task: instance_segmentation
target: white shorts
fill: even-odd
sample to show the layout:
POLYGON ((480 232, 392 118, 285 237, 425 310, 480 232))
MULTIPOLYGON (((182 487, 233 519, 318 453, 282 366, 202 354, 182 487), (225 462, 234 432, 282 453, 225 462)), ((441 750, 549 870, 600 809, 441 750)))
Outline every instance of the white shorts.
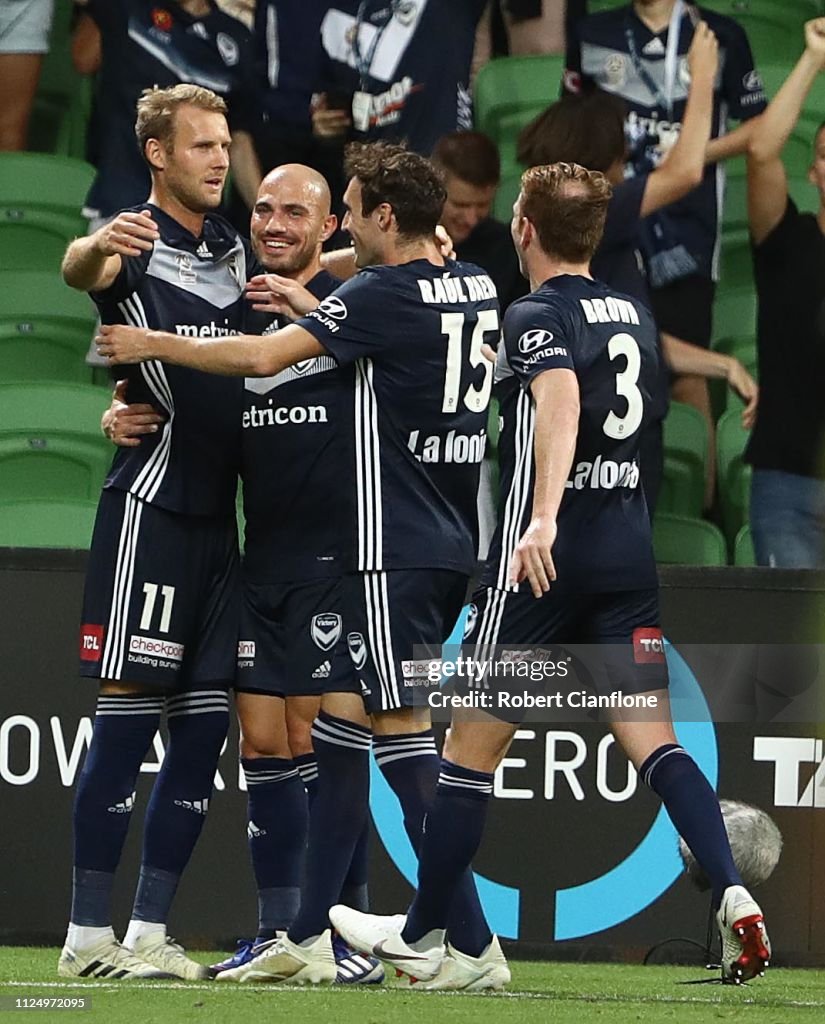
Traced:
POLYGON ((54 0, 4 0, 0 5, 0 54, 46 54, 49 48, 49 37, 53 20, 54 0))

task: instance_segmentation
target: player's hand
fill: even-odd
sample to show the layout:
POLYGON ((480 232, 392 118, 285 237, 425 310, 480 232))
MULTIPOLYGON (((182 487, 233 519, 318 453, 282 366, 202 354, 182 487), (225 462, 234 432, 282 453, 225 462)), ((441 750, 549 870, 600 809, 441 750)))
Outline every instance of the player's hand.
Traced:
POLYGON ((550 584, 557 578, 551 551, 557 535, 556 521, 538 515, 532 519, 525 533, 517 545, 512 557, 509 569, 509 579, 511 584, 519 584, 525 579, 529 581, 534 597, 539 598, 550 589, 550 584))
POLYGON ((324 139, 332 139, 341 138, 346 135, 352 123, 347 111, 339 109, 330 109, 327 104, 327 93, 314 95, 311 109, 312 127, 313 133, 316 137, 324 139))
POLYGON ((453 240, 444 226, 438 223, 435 230, 435 237, 441 256, 446 259, 455 260, 456 256, 453 240))
POLYGON ((751 429, 755 425, 759 395, 758 385, 752 376, 738 360, 731 358, 727 370, 727 381, 729 385, 739 396, 746 403, 742 413, 742 425, 747 429, 751 429))
POLYGON ((688 65, 692 81, 704 76, 714 82, 718 70, 719 54, 718 40, 705 21, 699 21, 695 24, 693 39, 687 57, 688 65))
POLYGON ((821 63, 825 64, 825 18, 817 18, 807 21, 804 27, 806 49, 818 59, 821 63))
POLYGON ((133 364, 149 360, 154 358, 149 341, 152 332, 145 328, 122 325, 102 325, 95 340, 98 355, 106 358, 108 365, 133 364))
POLYGON ((253 277, 248 283, 246 289, 246 299, 253 303, 254 310, 282 315, 294 320, 318 307, 318 299, 301 284, 291 279, 277 274, 270 273, 253 277))
POLYGON ((165 418, 151 404, 137 403, 129 405, 126 401, 127 380, 121 380, 117 382, 110 407, 104 413, 101 420, 101 428, 105 436, 117 446, 128 447, 137 447, 141 442, 141 437, 158 431, 165 418))
POLYGON ((159 230, 149 211, 138 212, 122 212, 96 232, 96 245, 99 252, 104 256, 120 255, 125 256, 138 256, 143 252, 151 251, 155 241, 159 239, 159 230))

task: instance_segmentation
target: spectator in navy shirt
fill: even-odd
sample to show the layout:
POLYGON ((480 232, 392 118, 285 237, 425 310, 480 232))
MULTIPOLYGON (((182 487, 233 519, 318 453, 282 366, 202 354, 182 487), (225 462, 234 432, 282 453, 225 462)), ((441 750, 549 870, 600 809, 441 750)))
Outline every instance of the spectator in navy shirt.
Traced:
MULTIPOLYGON (((586 17, 577 24, 569 36, 565 88, 574 93, 593 86, 622 98, 627 106, 625 129, 630 148, 628 162, 631 172, 642 175, 659 166, 683 128, 690 79, 687 56, 699 18, 705 20, 720 42, 720 65, 715 86, 710 142, 705 158, 708 164, 746 151, 750 128, 744 123, 725 135, 727 117, 745 122, 764 111, 766 100, 745 32, 734 20, 679 0, 636 0, 630 5, 586 17)), ((698 189, 648 221, 641 242, 649 278, 652 307, 661 331, 707 349, 712 333, 712 307, 718 270, 720 214, 724 177, 719 167, 708 167, 698 189)), ((672 395, 703 410, 712 427, 707 385, 695 376, 679 379, 672 395)))
POLYGON ((437 139, 448 132, 473 127, 469 88, 470 74, 477 25, 487 0, 344 0, 337 0, 325 14, 320 31, 323 51, 321 87, 313 115, 314 132, 321 138, 343 140, 348 134, 358 140, 404 141, 411 150, 428 157, 437 139))
POLYGON ((95 160, 98 172, 86 201, 86 212, 94 227, 121 209, 143 201, 150 188, 149 173, 134 139, 134 109, 143 89, 154 86, 164 88, 183 83, 199 85, 217 93, 227 101, 233 141, 231 163, 233 184, 247 205, 253 203, 261 176, 254 152, 248 118, 251 110, 252 36, 242 23, 222 12, 212 0, 117 0, 85 0, 73 42, 73 58, 81 73, 98 72, 95 106, 95 160))
MULTIPOLYGON (((602 239, 591 265, 594 276, 650 305, 648 286, 638 248, 639 221, 685 196, 702 181, 705 152, 710 132, 714 82, 718 61, 716 37, 703 22, 696 29, 689 57, 692 83, 681 132, 667 158, 656 170, 624 180, 624 106, 618 98, 600 93, 567 97, 552 106, 523 131, 519 141, 518 157, 529 165, 571 161, 606 174, 614 186, 602 239)), ((724 378, 746 400, 745 421, 750 426, 756 413, 757 386, 738 361, 718 353, 705 351, 663 330, 661 337, 666 364, 672 371, 724 378)), ((667 410, 668 380, 661 378, 654 420, 642 439, 642 476, 650 513, 655 508, 662 472, 662 422, 667 410)))

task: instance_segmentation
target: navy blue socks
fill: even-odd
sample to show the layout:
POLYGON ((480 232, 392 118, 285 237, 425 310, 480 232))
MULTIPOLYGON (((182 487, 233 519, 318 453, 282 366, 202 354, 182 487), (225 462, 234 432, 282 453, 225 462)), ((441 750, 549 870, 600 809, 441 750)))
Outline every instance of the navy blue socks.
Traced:
MULTIPOLYGON (((434 801, 441 763, 436 751, 434 736, 431 729, 420 733, 375 736, 373 746, 376 760, 382 772, 401 803, 406 830, 415 851, 419 851, 424 820, 434 801)), ((471 870, 467 868, 457 881, 451 906, 448 927, 450 941, 456 949, 470 956, 478 957, 490 943, 492 936, 481 907, 471 870)))
POLYGON ((666 744, 654 751, 640 767, 639 776, 662 800, 675 827, 693 853, 712 885, 714 907, 718 909, 725 887, 743 884, 733 859, 727 834, 716 794, 695 762, 683 748, 676 744, 666 744))
POLYGON ((312 740, 319 767, 318 786, 311 812, 304 881, 300 911, 288 933, 293 941, 302 942, 320 934, 329 927, 329 910, 340 898, 343 884, 353 859, 353 853, 367 820, 369 796, 369 758, 371 734, 369 729, 321 711, 312 728, 312 740))
POLYGON ((105 927, 111 923, 110 904, 114 874, 120 859, 132 814, 137 775, 159 724, 164 698, 126 695, 99 696, 91 744, 77 786, 74 805, 74 861, 71 921, 80 926, 105 927))
POLYGON ((241 759, 248 791, 248 841, 258 892, 259 921, 257 939, 261 941, 274 937, 276 931, 288 929, 298 911, 308 824, 308 809, 307 792, 295 762, 288 759, 266 757, 241 759))
POLYGON ((226 691, 217 689, 187 692, 167 699, 168 745, 162 766, 154 786, 145 819, 142 865, 132 916, 135 921, 162 923, 166 921, 179 879, 190 858, 206 818, 218 761, 228 728, 228 699, 226 691))
MULTIPOLYGON (((454 895, 462 878, 468 871, 482 839, 493 782, 493 773, 477 772, 442 759, 435 800, 425 820, 419 857, 417 893, 408 912, 406 925, 402 934, 405 941, 414 943, 435 929, 447 929, 454 895)), ((478 957, 490 940, 489 931, 475 938, 476 951, 469 954, 478 957)), ((451 940, 462 952, 466 951, 451 935, 451 940)))

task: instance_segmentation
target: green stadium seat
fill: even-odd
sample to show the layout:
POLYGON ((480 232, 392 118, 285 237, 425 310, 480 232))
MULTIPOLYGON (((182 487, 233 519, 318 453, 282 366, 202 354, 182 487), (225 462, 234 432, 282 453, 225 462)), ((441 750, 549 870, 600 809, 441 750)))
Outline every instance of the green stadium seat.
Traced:
POLYGON ((495 218, 505 223, 509 223, 513 214, 513 205, 519 193, 521 178, 523 171, 520 167, 512 170, 504 172, 494 200, 493 209, 493 214, 495 218))
POLYGON ((680 515, 701 515, 702 500, 697 501, 698 489, 695 484, 695 472, 691 466, 678 457, 664 454, 663 473, 655 511, 680 515))
POLYGON ((755 556, 751 531, 749 524, 744 524, 736 535, 734 546, 734 565, 741 567, 752 567, 756 565, 755 556))
POLYGON ((0 270, 58 270, 67 242, 87 232, 87 223, 81 212, 85 198, 94 176, 94 169, 82 161, 73 158, 33 153, 1 153, 0 158, 0 270))
POLYGON ((95 518, 97 504, 94 500, 34 501, 0 502, 0 547, 55 548, 89 549, 95 518))
POLYGON ((691 406, 677 402, 672 402, 664 422, 664 447, 666 462, 670 462, 670 471, 673 478, 668 485, 665 502, 673 502, 673 510, 685 515, 702 515, 709 450, 709 442, 707 424, 701 413, 691 406), (681 463, 689 473, 689 485, 681 474, 675 475, 673 463, 681 463))
POLYGON ((740 413, 735 409, 731 409, 720 417, 717 427, 716 441, 717 453, 717 467, 719 498, 725 532, 732 543, 743 524, 747 521, 750 492, 751 468, 743 462, 744 453, 750 434, 742 425, 740 413))
POLYGON ((754 273, 751 246, 749 237, 740 235, 734 236, 728 236, 723 234, 722 239, 720 263, 720 284, 724 289, 737 288, 752 288, 754 284, 754 273))
POLYGON ((519 164, 516 155, 519 135, 524 128, 545 110, 551 101, 543 103, 539 106, 526 106, 500 117, 497 123, 497 134, 494 139, 499 151, 502 168, 522 169, 519 164))
POLYGON ((96 499, 112 459, 114 448, 100 432, 100 418, 109 401, 106 391, 93 385, 54 383, 18 383, 0 385, 0 494, 4 500, 53 499, 96 499))
POLYGON ((661 564, 677 564, 701 566, 719 566, 727 564, 727 547, 724 536, 718 528, 706 520, 683 516, 661 514, 657 511, 653 524, 653 536, 654 550, 657 562, 661 564))
POLYGON ((561 54, 533 56, 496 58, 482 67, 476 76, 473 93, 476 128, 497 140, 500 136, 500 122, 503 117, 527 111, 533 112, 524 122, 529 121, 539 111, 554 102, 559 96, 565 58, 561 54))
POLYGON ((717 338, 713 341, 712 348, 727 355, 731 355, 747 366, 755 362, 756 358, 756 340, 754 334, 735 334, 717 338))
POLYGON ((44 60, 34 104, 29 135, 29 149, 72 156, 83 157, 85 148, 85 128, 91 103, 91 82, 75 71, 71 56, 71 24, 73 16, 73 0, 56 0, 48 53, 44 60))
POLYGON ((48 272, 8 272, 3 274, 3 286, 0 290, 0 381, 42 380, 91 382, 91 373, 84 360, 95 325, 94 306, 86 295, 66 286, 56 274, 48 272))
POLYGON ((756 297, 753 287, 727 289, 720 285, 714 304, 713 317, 713 337, 718 338, 743 334, 756 335, 756 297))
POLYGON ((758 66, 764 62, 779 61, 796 61, 804 46, 802 27, 805 21, 821 13, 816 0, 742 0, 704 0, 703 6, 733 18, 745 28, 758 66))

